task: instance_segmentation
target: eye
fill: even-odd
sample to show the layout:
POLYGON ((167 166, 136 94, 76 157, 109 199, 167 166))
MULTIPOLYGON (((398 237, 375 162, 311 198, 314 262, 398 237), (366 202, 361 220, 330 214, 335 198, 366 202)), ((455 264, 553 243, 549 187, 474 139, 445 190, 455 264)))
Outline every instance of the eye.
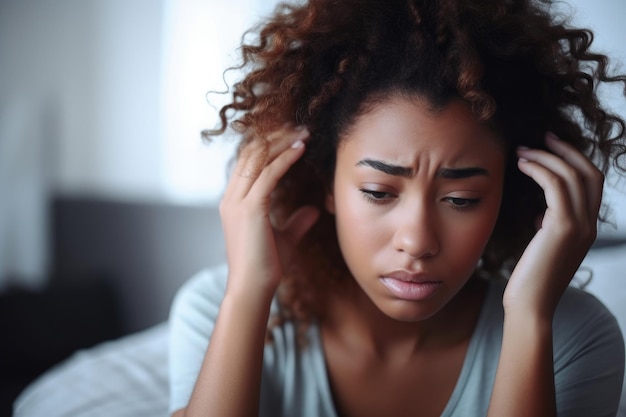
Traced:
POLYGON ((389 193, 381 191, 372 190, 364 189, 360 189, 360 191, 366 200, 375 204, 382 204, 394 197, 389 193))
POLYGON ((481 200, 477 198, 464 198, 452 197, 448 197, 444 199, 455 209, 468 209, 473 207, 477 205, 481 200))

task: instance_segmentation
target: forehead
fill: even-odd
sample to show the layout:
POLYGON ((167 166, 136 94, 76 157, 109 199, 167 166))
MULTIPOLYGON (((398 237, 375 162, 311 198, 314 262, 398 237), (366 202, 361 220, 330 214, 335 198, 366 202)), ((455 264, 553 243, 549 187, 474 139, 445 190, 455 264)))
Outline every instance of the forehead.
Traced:
POLYGON ((381 158, 406 166, 413 166, 421 160, 427 159, 441 166, 452 166, 469 163, 477 164, 501 163, 504 158, 504 145, 502 141, 488 125, 476 119, 468 105, 460 100, 453 100, 438 111, 434 111, 422 100, 395 96, 371 106, 368 111, 359 116, 349 130, 342 136, 338 150, 338 157, 347 152, 363 157, 370 156, 381 158))

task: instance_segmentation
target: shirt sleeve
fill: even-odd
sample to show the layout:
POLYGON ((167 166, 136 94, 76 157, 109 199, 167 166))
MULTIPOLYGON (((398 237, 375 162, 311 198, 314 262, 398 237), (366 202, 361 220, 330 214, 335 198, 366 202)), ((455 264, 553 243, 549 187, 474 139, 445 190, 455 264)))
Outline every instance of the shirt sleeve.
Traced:
POLYGON ((558 417, 616 417, 619 404, 624 374, 624 339, 616 319, 602 303, 593 296, 582 291, 571 288, 565 293, 558 307, 554 321, 554 362, 558 417))
POLYGON ((194 276, 181 287, 175 296, 170 313, 169 355, 170 395, 169 411, 172 413, 187 406, 201 368, 203 361, 225 291, 227 274, 226 265, 218 268, 204 271, 194 276))

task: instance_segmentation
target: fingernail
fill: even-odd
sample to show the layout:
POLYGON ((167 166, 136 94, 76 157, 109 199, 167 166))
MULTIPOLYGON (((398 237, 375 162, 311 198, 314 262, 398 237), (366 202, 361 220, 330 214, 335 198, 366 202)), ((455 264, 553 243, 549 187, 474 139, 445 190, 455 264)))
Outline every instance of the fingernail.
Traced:
POLYGON ((519 158, 518 161, 522 163, 526 163, 529 161, 525 158, 519 158))
POLYGON ((301 127, 303 128, 300 129, 296 128, 297 134, 295 138, 297 140, 302 140, 306 139, 309 135, 309 132, 305 125, 301 127))
POLYGON ((298 132, 303 131, 306 129, 306 125, 299 125, 295 127, 294 130, 298 132))
POLYGON ((302 140, 298 140, 292 144, 291 147, 291 148, 295 149, 302 148, 300 147, 304 146, 304 142, 302 140))

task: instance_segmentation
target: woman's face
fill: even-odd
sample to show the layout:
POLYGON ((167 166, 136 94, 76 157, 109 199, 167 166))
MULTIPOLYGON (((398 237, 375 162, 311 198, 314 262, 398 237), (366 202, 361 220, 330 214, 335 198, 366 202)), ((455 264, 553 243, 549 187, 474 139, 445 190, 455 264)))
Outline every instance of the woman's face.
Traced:
POLYGON ((347 265, 363 292, 387 316, 403 321, 419 321, 433 316, 455 296, 473 273, 495 225, 501 201, 505 159, 504 149, 499 140, 486 126, 476 121, 467 105, 459 100, 453 101, 438 113, 431 113, 421 101, 394 97, 358 118, 352 128, 342 139, 338 148, 333 191, 328 200, 328 209, 335 214, 339 244, 347 265))

